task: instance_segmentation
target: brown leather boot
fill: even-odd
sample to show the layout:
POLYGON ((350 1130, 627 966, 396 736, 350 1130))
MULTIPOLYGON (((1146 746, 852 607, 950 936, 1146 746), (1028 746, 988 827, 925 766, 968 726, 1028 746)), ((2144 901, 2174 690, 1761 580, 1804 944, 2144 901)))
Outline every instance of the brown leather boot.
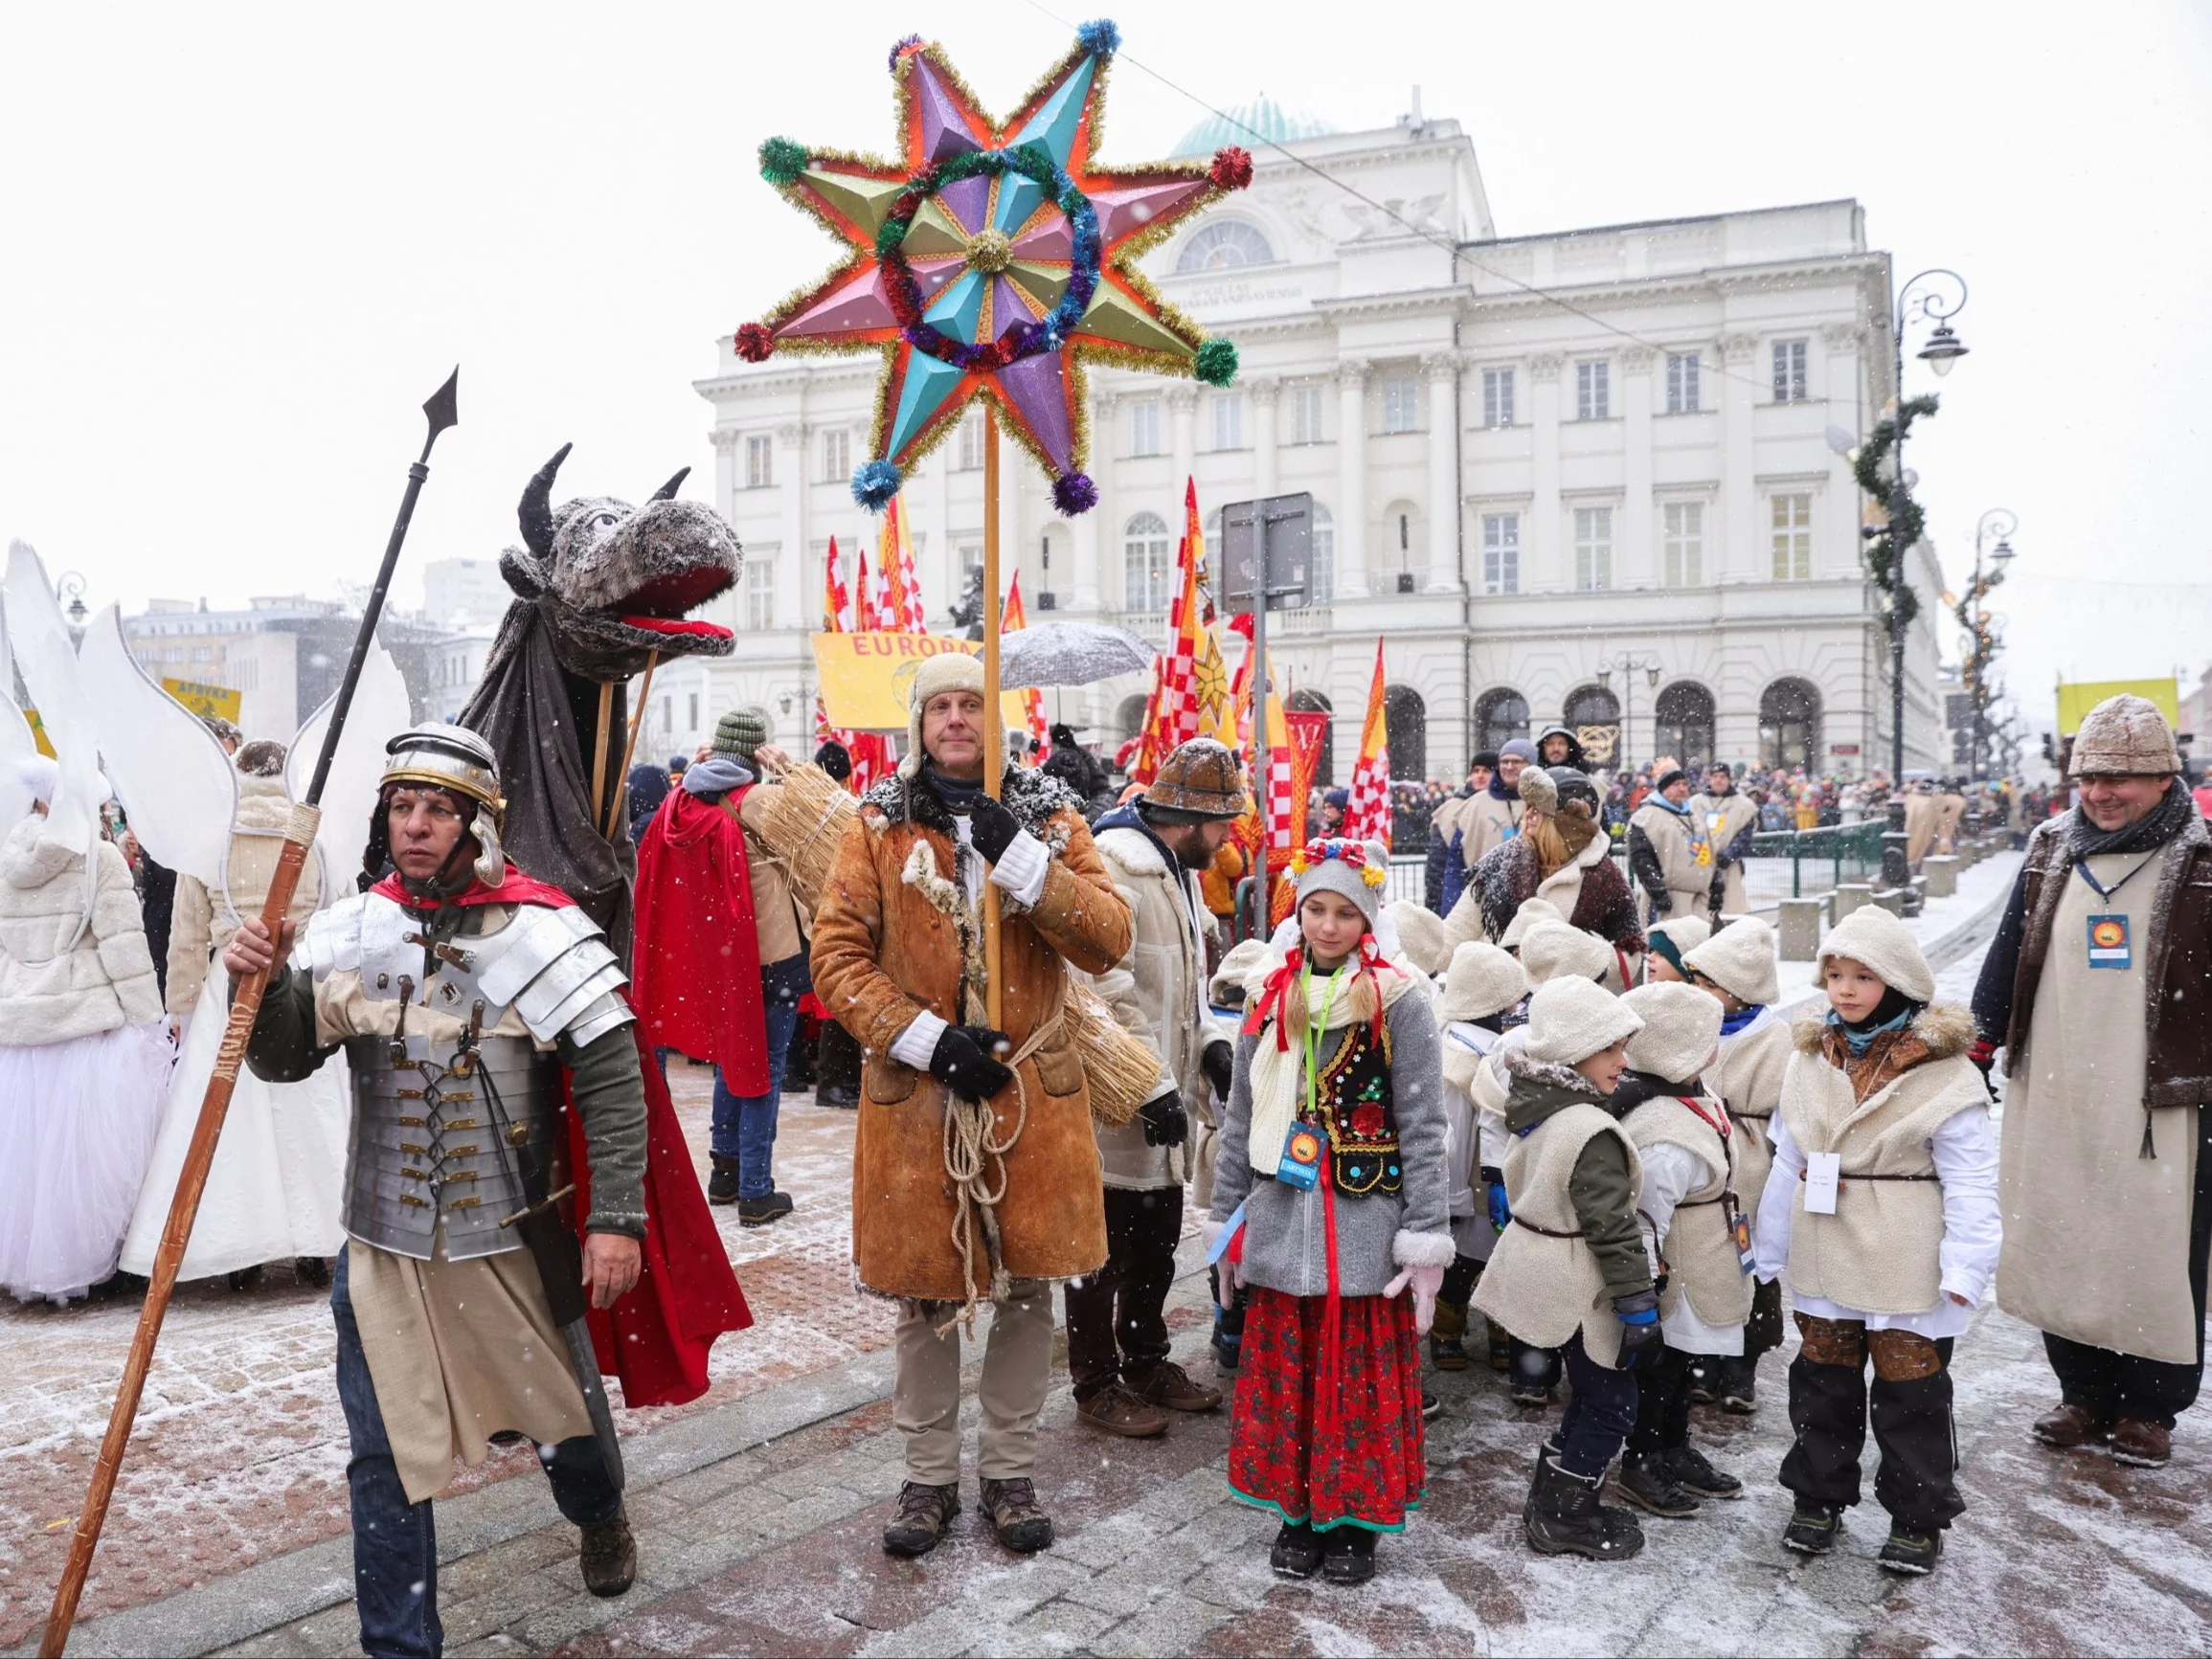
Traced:
POLYGON ((2111 1423, 2080 1403, 2063 1403, 2035 1422, 2033 1431, 2036 1438, 2053 1448, 2067 1449, 2098 1444, 2113 1433, 2111 1423))
POLYGON ((579 1566, 584 1584, 595 1597, 609 1598, 624 1595, 634 1581, 637 1559, 635 1540, 624 1513, 620 1511, 610 1522, 580 1528, 579 1566))
POLYGON ((2157 1424, 2138 1419, 2122 1418, 2113 1426, 2110 1441, 2110 1451, 2114 1461, 2137 1467, 2157 1468, 2165 1466, 2171 1458, 2171 1435, 2169 1430, 2157 1424))
POLYGON ((1048 1548, 1053 1539, 1053 1525, 1036 1500, 1032 1482, 1026 1478, 1006 1480, 982 1480, 979 1504, 1004 1548, 1026 1554, 1048 1548))
POLYGON ((1196 1382, 1180 1365, 1168 1360, 1162 1360, 1141 1376, 1125 1381, 1126 1392, 1145 1404, 1182 1412, 1200 1412, 1214 1409, 1222 1403, 1223 1396, 1221 1389, 1196 1382))
POLYGON ((1078 1421, 1099 1430, 1127 1438, 1156 1438, 1167 1432, 1168 1421, 1163 1412, 1139 1399, 1117 1383, 1077 1403, 1076 1412, 1078 1421))
POLYGON ((910 1480, 902 1485, 897 1512, 884 1532, 882 1545, 887 1554, 911 1558, 925 1555, 938 1543, 945 1526, 960 1512, 959 1484, 934 1486, 910 1480))

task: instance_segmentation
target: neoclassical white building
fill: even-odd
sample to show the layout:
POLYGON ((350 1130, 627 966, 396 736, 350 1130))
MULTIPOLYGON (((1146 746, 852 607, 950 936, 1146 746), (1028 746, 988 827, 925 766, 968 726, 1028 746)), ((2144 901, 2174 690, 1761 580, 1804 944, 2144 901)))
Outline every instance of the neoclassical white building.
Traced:
MULTIPOLYGON (((1848 772, 1887 765, 1888 639, 1860 562, 1862 498, 1828 431, 1863 436, 1890 395, 1890 270, 1851 200, 1514 237, 1496 234, 1473 146, 1455 121, 1408 119, 1379 131, 1329 133, 1260 101, 1241 113, 1288 149, 1257 148, 1254 184, 1154 252, 1147 266, 1165 295, 1243 354, 1232 389, 1095 370, 1090 379, 1096 508, 1072 522, 1055 516, 1043 476, 1008 445, 1000 534, 1032 613, 1120 621, 1163 640, 1186 476, 1211 529, 1225 502, 1308 490, 1317 524, 1314 593, 1271 624, 1278 679, 1300 705, 1332 708, 1340 773, 1355 750, 1378 638, 1384 639, 1397 775, 1455 776, 1474 750, 1563 720, 1626 755, 1799 761, 1848 772)), ((804 741, 814 692, 805 633, 818 623, 824 550, 873 545, 876 524, 851 502, 847 479, 867 441, 876 358, 738 360, 725 337, 716 372, 695 388, 714 407, 715 497, 746 546, 747 574, 728 605, 740 640, 731 660, 676 664, 656 682, 646 729, 676 750, 702 739, 724 708, 756 706, 786 745, 804 741)), ((926 603, 942 619, 983 545, 980 420, 921 463, 905 491, 926 603)), ((1912 574, 1924 601, 1907 651, 1908 764, 1935 763, 1938 567, 1923 548, 1912 574)), ((1130 731, 1144 686, 1135 680, 1055 694, 1059 713, 1107 744, 1130 731)), ((1203 156, 1236 134, 1208 121, 1178 147, 1203 156)))

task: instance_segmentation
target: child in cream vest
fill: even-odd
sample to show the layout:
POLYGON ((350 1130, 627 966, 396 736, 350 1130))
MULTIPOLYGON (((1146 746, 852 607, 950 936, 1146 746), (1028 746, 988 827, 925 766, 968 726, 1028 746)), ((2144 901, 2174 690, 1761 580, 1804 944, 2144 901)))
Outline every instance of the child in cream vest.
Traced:
MULTIPOLYGON (((1438 1294, 1435 1322, 1430 1334, 1431 1358, 1439 1370, 1465 1370, 1470 1362, 1464 1344, 1469 1297, 1495 1245, 1498 1230, 1493 1218, 1500 1207, 1488 1197, 1502 1155, 1502 1122, 1479 1113, 1476 1099, 1477 1076, 1502 1039, 1502 1017, 1524 1000, 1526 986, 1521 966, 1501 948, 1482 941, 1468 941, 1454 951, 1436 1004, 1442 1057, 1443 1096, 1448 1131, 1449 1205, 1456 1254, 1438 1294)), ((1493 1358, 1505 1348, 1504 1332, 1493 1328, 1493 1358)))
POLYGON ((2000 1241, 1997 1152, 1983 1079, 1967 1055, 1975 1032, 1966 1009, 1934 1003, 1935 978, 1905 926, 1885 910, 1866 906, 1828 933, 1818 963, 1829 1009, 1799 1022, 1774 1125, 1774 1163, 1761 1201, 1755 1246, 1760 1278, 1787 1276, 1803 1345, 1788 1375, 1795 1440, 1779 1475, 1797 1499, 1783 1543, 1805 1554, 1826 1553, 1839 1536, 1841 1510, 1860 1498, 1860 1458, 1870 1418, 1865 1365, 1872 1360, 1872 1427, 1882 1454, 1875 1493, 1893 1522, 1877 1564, 1897 1573, 1927 1574, 1938 1559, 1944 1531, 1964 1507, 1956 1487, 1949 1358, 1995 1268, 2000 1241))

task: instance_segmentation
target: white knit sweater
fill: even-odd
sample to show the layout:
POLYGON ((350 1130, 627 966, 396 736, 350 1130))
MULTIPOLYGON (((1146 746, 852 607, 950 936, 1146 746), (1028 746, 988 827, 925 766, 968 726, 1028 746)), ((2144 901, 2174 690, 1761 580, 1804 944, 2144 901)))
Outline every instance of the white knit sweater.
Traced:
POLYGON ((140 905, 122 854, 104 841, 96 847, 97 886, 89 923, 83 923, 85 883, 84 857, 73 849, 40 838, 48 820, 34 814, 17 824, 0 846, 0 1043, 24 1047, 57 1043, 163 1018, 161 1000, 144 932, 140 905))

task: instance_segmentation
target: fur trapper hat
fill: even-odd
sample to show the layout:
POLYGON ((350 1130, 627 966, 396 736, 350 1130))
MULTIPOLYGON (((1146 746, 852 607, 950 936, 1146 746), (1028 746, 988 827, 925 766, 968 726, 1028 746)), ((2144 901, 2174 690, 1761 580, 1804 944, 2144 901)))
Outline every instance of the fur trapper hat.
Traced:
POLYGON ((1728 924, 1682 957, 1683 968, 1709 980, 1748 1005, 1769 1005, 1779 999, 1776 944, 1772 930, 1760 918, 1746 916, 1728 924))
POLYGON ((1521 943, 1520 961, 1532 991, 1557 977, 1573 976, 1596 982, 1614 966, 1612 950, 1599 936, 1561 922, 1546 922, 1531 927, 1521 943))
POLYGON ((1687 1084, 1699 1077, 1716 1054, 1724 1015, 1719 1000, 1692 985, 1677 982, 1664 982, 1634 988, 1619 998, 1642 1019, 1644 1027, 1630 1040, 1626 1061, 1632 1068, 1675 1084, 1687 1084))
MULTIPOLYGON (((910 781, 918 776, 925 757, 922 742, 923 710, 932 697, 947 691, 967 690, 982 695, 985 684, 981 658, 958 651, 945 651, 924 661, 914 675, 909 700, 908 748, 897 768, 897 775, 910 781)), ((1004 732, 999 710, 985 710, 983 738, 986 744, 995 740, 1003 753, 1004 746, 1004 732)))
POLYGON ((1569 976, 1552 980, 1538 988, 1530 1001, 1524 1051, 1532 1061, 1571 1066, 1641 1031, 1644 1022, 1636 1010, 1591 979, 1569 976))
POLYGON ((2070 760, 2070 775, 2168 775, 2182 771, 2173 729, 2156 706, 2142 697, 2125 693, 2101 702, 2085 717, 2075 738, 2070 760))
POLYGON ((1542 922, 1565 923, 1567 918, 1550 900, 1532 896, 1523 902, 1514 914, 1499 943, 1504 950, 1511 951, 1521 947, 1529 930, 1542 922))
POLYGON ((1460 944, 1452 955, 1436 1006, 1439 1026, 1455 1021, 1472 1021, 1486 1019, 1517 1004, 1528 990, 1521 965, 1502 949, 1483 941, 1471 941, 1460 944))
POLYGON ((1298 905, 1313 892, 1325 890, 1341 894, 1361 910, 1371 932, 1380 913, 1382 888, 1388 879, 1388 852, 1380 842, 1335 838, 1315 839, 1294 853, 1289 863, 1298 905))
POLYGON ((1827 963, 1834 958, 1846 958, 1862 963, 1884 981, 1913 1002, 1925 1004, 1933 1000, 1936 991, 1934 975, 1905 923, 1881 907, 1863 904, 1828 933, 1821 943, 1816 971, 1824 976, 1827 963))
POLYGON ((1442 919, 1420 904, 1411 900, 1401 900, 1385 907, 1385 912, 1396 929, 1404 959, 1422 973, 1433 976, 1444 972, 1452 959, 1452 943, 1442 919))

